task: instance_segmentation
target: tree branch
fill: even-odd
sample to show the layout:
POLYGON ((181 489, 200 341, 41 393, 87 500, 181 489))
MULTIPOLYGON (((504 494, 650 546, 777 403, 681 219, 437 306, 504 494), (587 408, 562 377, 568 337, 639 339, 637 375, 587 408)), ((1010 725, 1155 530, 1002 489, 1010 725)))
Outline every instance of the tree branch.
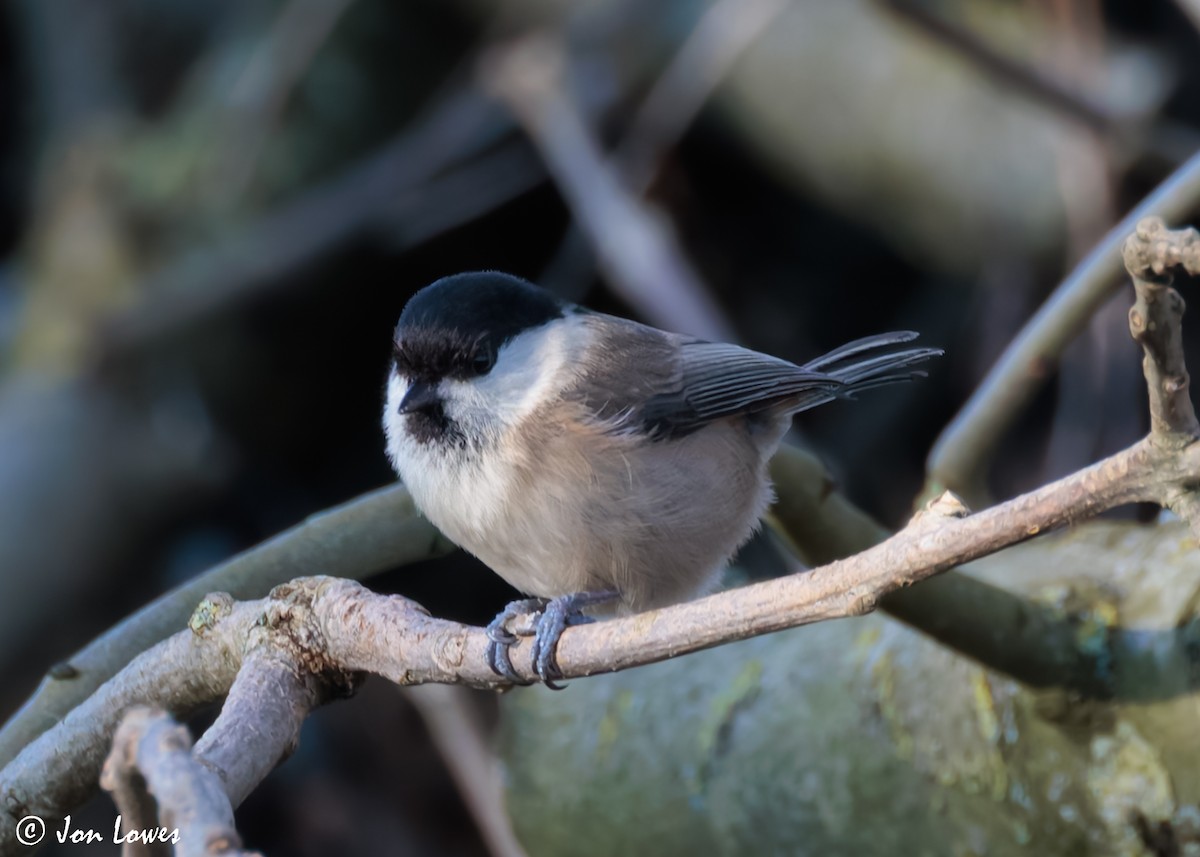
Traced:
POLYGON ((637 195, 644 194, 652 183, 660 165, 663 152, 676 143, 741 56, 790 5, 788 0, 720 0, 707 8, 638 107, 614 157, 621 164, 625 184, 637 195))
POLYGON ((1182 341, 1182 318, 1185 307, 1183 299, 1171 286, 1171 270, 1179 268, 1192 275, 1200 274, 1200 238, 1195 229, 1169 231, 1161 218, 1146 218, 1124 244, 1123 253, 1126 267, 1133 279, 1137 299, 1129 314, 1131 334, 1144 350, 1143 369, 1148 386, 1152 436, 1161 445, 1184 448, 1200 437, 1200 427, 1190 397, 1190 384, 1182 341))
POLYGON ((527 38, 491 54, 481 63, 480 74, 484 86, 511 109, 540 151, 563 196, 595 250, 597 258, 614 289, 656 325, 671 323, 681 332, 722 340, 734 338, 726 320, 682 249, 668 218, 661 211, 628 191, 602 153, 578 109, 565 94, 563 78, 566 60, 561 45, 549 34, 527 38))
POLYGON ((1062 282, 1012 342, 951 423, 943 431, 928 456, 926 493, 932 496, 947 488, 970 496, 982 480, 997 443, 1050 376, 1066 345, 1070 342, 1121 281, 1121 246, 1143 218, 1156 213, 1171 221, 1184 218, 1194 210, 1200 197, 1200 153, 1193 156, 1117 224, 1062 282))
POLYGON ((295 750, 302 725, 310 711, 334 695, 348 695, 357 679, 320 657, 313 659, 311 640, 297 634, 302 626, 289 615, 290 605, 287 598, 291 585, 278 586, 260 610, 248 635, 247 653, 215 722, 196 744, 195 755, 217 773, 232 804, 238 806, 271 771, 295 750))
POLYGON ((224 131, 216 140, 218 170, 211 189, 229 208, 243 195, 252 182, 271 134, 275 129, 291 96, 354 0, 289 0, 250 53, 226 100, 224 114, 217 119, 224 131))
MULTIPOLYGON (((1109 653, 1079 647, 1076 626, 1058 610, 973 576, 967 565, 927 580, 919 587, 901 587, 880 598, 879 609, 957 653, 1028 686, 1065 688, 1084 698, 1107 698, 1115 692, 1112 676, 1101 667, 1109 653)), ((820 460, 804 451, 785 445, 770 464, 777 497, 771 516, 784 528, 793 548, 811 565, 821 565, 863 551, 885 540, 891 533, 836 491, 820 460)))
MULTIPOLYGON (((557 660, 566 679, 635 667, 728 642, 819 621, 870 612, 883 594, 1046 531, 1121 504, 1164 497, 1176 481, 1159 479, 1154 473, 1163 463, 1181 457, 1144 442, 1057 482, 987 510, 964 518, 949 517, 937 504, 896 535, 861 553, 808 572, 750 585, 679 605, 570 629, 562 635, 557 660)), ((443 680, 491 689, 505 683, 487 667, 483 654, 488 640, 482 631, 428 617, 408 601, 365 597, 357 584, 329 584, 321 593, 319 611, 330 657, 344 668, 380 674, 401 685, 443 680)), ((524 680, 533 681, 528 641, 521 641, 512 651, 515 668, 524 680)), ((1188 453, 1187 480, 1200 473, 1200 451, 1188 453)))
POLYGON ((22 750, 13 761, 0 770, 0 855, 16 854, 16 841, 12 834, 16 820, 32 814, 46 820, 59 819, 94 793, 110 740, 125 710, 137 705, 148 705, 168 711, 182 719, 225 695, 236 678, 247 638, 258 615, 251 609, 239 609, 227 595, 203 600, 193 616, 192 630, 178 633, 139 655, 117 675, 22 750))
POLYGON ((143 653, 58 724, 29 745, 0 774, 0 855, 13 854, 18 842, 10 834, 18 818, 34 814, 45 820, 60 819, 94 790, 107 745, 125 711, 134 706, 149 704, 183 719, 224 696, 221 714, 196 745, 193 755, 211 772, 229 804, 236 807, 294 747, 301 727, 310 710, 334 695, 345 695, 355 679, 320 653, 324 643, 312 634, 311 611, 294 596, 297 586, 279 586, 267 600, 236 603, 225 593, 215 593, 200 603, 187 629, 143 653))
POLYGON ((502 775, 490 741, 489 731, 476 710, 477 695, 463 687, 432 683, 408 688, 404 698, 416 708, 459 790, 491 857, 528 857, 515 835, 505 807, 502 775))
MULTIPOLYGON (((62 722, 25 749, 0 775, 1 834, 27 813, 57 819, 83 798, 98 769, 102 751, 124 705, 150 699, 175 712, 218 698, 225 688, 190 681, 192 663, 216 652, 242 652, 251 632, 266 624, 275 640, 299 648, 294 660, 312 675, 372 672, 401 685, 439 682, 498 689, 506 683, 488 668, 484 655, 488 640, 484 630, 433 617, 403 597, 375 595, 353 581, 316 576, 277 587, 267 601, 232 604, 227 597, 210 599, 205 622, 193 621, 211 640, 183 631, 138 658, 62 722)), ((612 672, 799 625, 869 612, 884 594, 932 576, 951 567, 1123 503, 1151 500, 1161 502, 1200 479, 1200 446, 1171 449, 1147 440, 1066 478, 971 516, 950 495, 931 505, 898 534, 857 555, 810 571, 756 584, 655 611, 567 629, 558 648, 558 663, 566 679, 612 672)), ((513 648, 513 665, 524 680, 534 681, 528 639, 513 648)), ((245 782, 264 774, 279 757, 272 751, 260 754, 245 782)), ((219 675, 232 687, 236 675, 227 667, 219 675)))
POLYGON ((1175 0, 1175 4, 1180 10, 1189 20, 1196 29, 1200 31, 1200 0, 1175 0))
POLYGON ((157 831, 163 839, 150 844, 136 839, 123 845, 122 857, 170 856, 195 857, 252 855, 241 850, 241 842, 234 826, 233 809, 217 775, 194 757, 187 729, 173 721, 164 711, 138 706, 128 711, 114 735, 113 746, 101 774, 101 786, 112 793, 122 819, 122 834, 128 836, 131 831, 157 831))
MULTIPOLYGON (((251 299, 259 299, 288 281, 289 276, 377 222, 379 217, 393 212, 397 196, 425 186, 455 167, 462 167, 483 154, 512 128, 504 113, 471 88, 458 87, 430 106, 429 112, 374 152, 338 175, 307 190, 240 230, 235 238, 181 253, 135 287, 136 294, 147 296, 97 333, 97 359, 103 366, 125 359, 176 331, 251 299)), ((481 211, 504 200, 494 194, 477 201, 481 211)), ((463 205, 459 217, 472 213, 463 205)))
POLYGON ((186 625, 198 601, 208 592, 220 590, 239 598, 259 597, 276 585, 307 573, 330 573, 358 579, 394 567, 444 554, 455 547, 419 514, 405 488, 393 484, 311 517, 268 541, 237 556, 158 598, 102 635, 67 660, 52 668, 36 692, 0 731, 0 768, 9 763, 21 749, 65 716, 138 655, 186 625))
MULTIPOLYGON (((658 175, 665 152, 678 141, 743 54, 789 5, 788 0, 721 0, 705 10, 635 110, 622 137, 609 160, 617 167, 624 188, 635 201, 644 197, 658 175)), ((578 219, 569 226, 559 246, 539 280, 554 291, 569 294, 594 275, 595 257, 578 219)), ((668 317, 659 319, 660 325, 672 330, 684 323, 668 317)))
POLYGON ((1033 65, 1024 63, 1000 51, 980 35, 933 11, 928 4, 913 0, 884 0, 883 5, 984 70, 994 78, 1032 98, 1070 117, 1096 132, 1111 135, 1121 129, 1121 123, 1105 105, 1069 82, 1033 65))

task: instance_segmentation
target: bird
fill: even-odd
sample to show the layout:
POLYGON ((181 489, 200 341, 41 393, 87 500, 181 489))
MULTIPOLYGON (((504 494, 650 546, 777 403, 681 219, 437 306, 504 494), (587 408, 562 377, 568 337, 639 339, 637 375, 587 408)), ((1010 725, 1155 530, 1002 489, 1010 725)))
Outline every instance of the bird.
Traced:
POLYGON ((531 670, 549 687, 562 677, 554 652, 567 625, 594 620, 597 613, 628 614, 680 602, 710 592, 735 551, 752 536, 773 498, 768 465, 798 411, 926 374, 916 366, 942 353, 941 349, 908 345, 918 334, 904 330, 857 339, 801 365, 728 343, 707 341, 587 309, 508 273, 481 271, 444 276, 415 293, 405 305, 394 330, 382 421, 388 459, 423 515, 457 545, 472 554, 527 597, 511 602, 488 627, 487 662, 495 674, 522 684, 508 651, 518 638, 509 627, 519 616, 535 614, 531 670))

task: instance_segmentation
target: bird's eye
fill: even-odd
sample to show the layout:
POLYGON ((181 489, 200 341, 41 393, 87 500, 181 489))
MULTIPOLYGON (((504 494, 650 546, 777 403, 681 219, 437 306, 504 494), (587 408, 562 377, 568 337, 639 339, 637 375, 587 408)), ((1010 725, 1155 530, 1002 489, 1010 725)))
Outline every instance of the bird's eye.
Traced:
POLYGON ((472 369, 478 375, 486 375, 494 366, 497 358, 491 349, 483 349, 476 353, 472 359, 472 369))

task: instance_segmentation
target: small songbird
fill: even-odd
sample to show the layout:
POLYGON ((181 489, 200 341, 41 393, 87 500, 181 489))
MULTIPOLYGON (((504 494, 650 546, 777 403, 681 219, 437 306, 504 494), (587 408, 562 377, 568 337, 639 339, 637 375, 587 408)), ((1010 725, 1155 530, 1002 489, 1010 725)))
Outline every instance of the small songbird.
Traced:
POLYGON ((937 348, 900 347, 918 334, 898 331, 853 341, 801 366, 730 344, 704 341, 581 308, 518 278, 497 272, 474 272, 442 278, 410 298, 395 329, 383 422, 389 458, 423 514, 451 540, 473 554, 517 589, 535 598, 512 602, 489 626, 488 662, 496 673, 518 682, 507 649, 516 639, 506 626, 519 615, 541 612, 534 632, 533 669, 548 685, 559 675, 555 657, 557 639, 568 623, 584 618, 581 610, 602 605, 629 613, 685 600, 708 591, 731 556, 752 535, 773 496, 767 466, 797 412, 861 391, 922 376, 913 366, 941 353, 937 348))

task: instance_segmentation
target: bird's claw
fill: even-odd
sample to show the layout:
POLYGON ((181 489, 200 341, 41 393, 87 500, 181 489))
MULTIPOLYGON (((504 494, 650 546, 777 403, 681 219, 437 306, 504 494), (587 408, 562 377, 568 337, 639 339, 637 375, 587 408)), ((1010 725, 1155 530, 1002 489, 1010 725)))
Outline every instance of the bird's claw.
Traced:
POLYGON ((508 650, 517 640, 519 636, 533 635, 532 656, 532 670, 546 686, 555 690, 564 689, 554 681, 563 678, 556 660, 557 646, 562 633, 569 626, 589 623, 596 620, 580 612, 585 608, 614 600, 620 596, 612 591, 574 593, 549 600, 537 598, 523 599, 512 602, 487 626, 486 632, 489 639, 486 656, 489 667, 500 676, 515 684, 529 684, 514 670, 508 650), (531 613, 539 614, 532 632, 520 629, 514 634, 507 626, 518 617, 531 613))
POLYGON ((562 633, 568 626, 588 623, 595 620, 581 612, 584 608, 617 599, 617 593, 609 591, 575 593, 549 600, 537 598, 521 599, 510 603, 485 629, 489 640, 486 652, 487 663, 494 673, 515 684, 530 684, 514 670, 508 649, 522 636, 533 635, 531 668, 541 681, 550 689, 563 689, 554 682, 563 677, 556 661, 557 646, 562 633), (522 629, 510 630, 509 624, 519 617, 532 613, 538 615, 532 630, 522 629))
POLYGON ((486 652, 487 663, 494 672, 514 684, 531 684, 515 672, 508 650, 519 638, 507 629, 508 624, 520 616, 531 613, 539 613, 547 603, 544 599, 531 598, 513 601, 487 626, 486 631, 489 641, 486 652))
POLYGON ((563 686, 554 683, 563 676, 556 660, 557 648, 562 632, 571 624, 585 624, 595 620, 579 612, 581 606, 573 602, 575 595, 569 595, 549 601, 537 621, 531 653, 533 669, 545 686, 553 690, 563 690, 563 686))
POLYGON ((563 677, 556 658, 559 640, 563 631, 570 626, 590 623, 596 620, 581 611, 585 608, 615 600, 619 594, 611 591, 573 593, 550 600, 543 609, 535 627, 533 644, 531 653, 533 670, 542 682, 552 690, 564 689, 555 682, 563 677))

